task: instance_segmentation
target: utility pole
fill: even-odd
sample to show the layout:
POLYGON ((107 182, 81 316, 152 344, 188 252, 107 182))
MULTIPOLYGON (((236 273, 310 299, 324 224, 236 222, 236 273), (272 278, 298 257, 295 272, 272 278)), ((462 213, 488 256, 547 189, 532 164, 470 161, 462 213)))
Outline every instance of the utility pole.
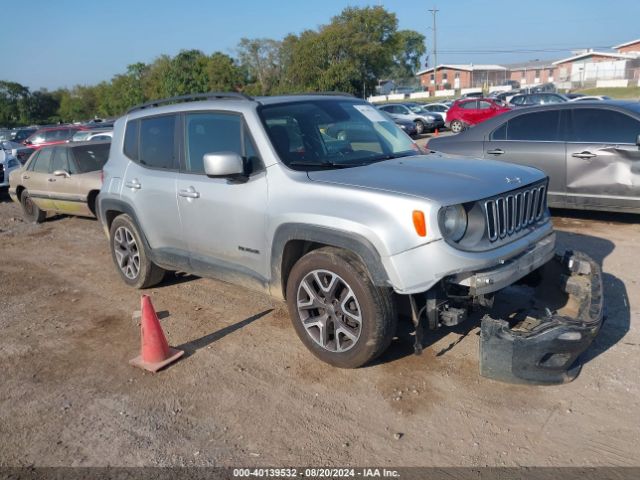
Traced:
POLYGON ((436 15, 439 10, 435 8, 427 10, 432 13, 433 25, 432 30, 433 28, 433 46, 432 50, 434 59, 434 80, 435 78, 436 69, 438 65, 437 60, 437 45, 436 40, 437 42, 436 25, 436 15))

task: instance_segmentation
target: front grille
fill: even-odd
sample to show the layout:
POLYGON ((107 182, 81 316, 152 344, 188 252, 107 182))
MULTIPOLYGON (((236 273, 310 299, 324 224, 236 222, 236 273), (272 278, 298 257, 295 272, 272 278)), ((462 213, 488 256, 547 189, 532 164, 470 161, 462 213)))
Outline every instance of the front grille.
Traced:
POLYGON ((516 192, 506 194, 489 200, 484 203, 488 237, 491 242, 510 236, 540 219, 544 214, 546 207, 546 185, 540 185, 530 186, 516 192))

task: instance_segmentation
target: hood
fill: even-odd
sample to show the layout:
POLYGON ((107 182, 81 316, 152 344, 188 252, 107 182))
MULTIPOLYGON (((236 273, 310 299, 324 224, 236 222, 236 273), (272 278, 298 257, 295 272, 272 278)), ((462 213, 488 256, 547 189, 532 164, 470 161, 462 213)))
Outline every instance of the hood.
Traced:
POLYGON ((439 154, 432 154, 400 158, 375 163, 368 166, 308 172, 309 178, 313 181, 366 188, 425 198, 445 205, 449 205, 487 198, 544 179, 545 174, 538 169, 489 160, 465 159, 439 154), (520 178, 520 183, 513 183, 515 177, 520 178))

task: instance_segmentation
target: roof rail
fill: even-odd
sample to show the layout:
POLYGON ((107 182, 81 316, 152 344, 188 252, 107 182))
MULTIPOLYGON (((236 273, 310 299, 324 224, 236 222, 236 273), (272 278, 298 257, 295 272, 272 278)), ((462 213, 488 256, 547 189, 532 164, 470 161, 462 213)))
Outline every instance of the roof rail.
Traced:
POLYGON ((236 92, 207 92, 209 93, 193 94, 189 94, 163 99, 150 101, 133 107, 127 111, 127 114, 147 108, 174 103, 177 103, 191 101, 215 99, 232 99, 253 101, 253 98, 242 93, 236 92))

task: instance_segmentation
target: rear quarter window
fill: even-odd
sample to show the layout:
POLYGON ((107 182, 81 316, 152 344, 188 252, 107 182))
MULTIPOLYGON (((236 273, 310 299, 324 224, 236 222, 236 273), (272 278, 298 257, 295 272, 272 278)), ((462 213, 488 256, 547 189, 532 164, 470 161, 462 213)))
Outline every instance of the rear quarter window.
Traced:
POLYGON ((123 153, 129 158, 134 161, 138 161, 138 144, 139 122, 138 120, 131 120, 126 125, 124 142, 123 153))

